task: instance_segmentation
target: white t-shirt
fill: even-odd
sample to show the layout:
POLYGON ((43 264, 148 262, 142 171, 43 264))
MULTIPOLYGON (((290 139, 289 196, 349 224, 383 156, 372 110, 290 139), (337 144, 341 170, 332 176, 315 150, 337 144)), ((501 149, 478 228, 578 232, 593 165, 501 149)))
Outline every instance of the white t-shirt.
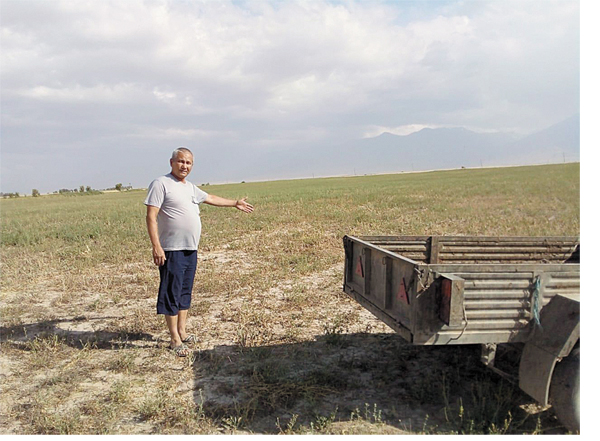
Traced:
POLYGON ((201 233, 201 226, 199 205, 205 201, 208 195, 190 182, 180 182, 170 173, 153 180, 150 185, 144 204, 160 208, 158 215, 158 226, 159 238, 162 248, 166 251, 189 250, 197 250, 201 233))

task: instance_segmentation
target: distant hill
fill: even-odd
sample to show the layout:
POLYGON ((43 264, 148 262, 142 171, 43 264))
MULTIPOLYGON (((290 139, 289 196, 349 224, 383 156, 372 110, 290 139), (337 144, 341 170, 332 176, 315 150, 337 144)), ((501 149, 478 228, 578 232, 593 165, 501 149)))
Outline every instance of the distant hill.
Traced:
POLYGON ((525 137, 505 146, 498 151, 494 161, 500 165, 513 165, 530 164, 551 162, 576 161, 580 160, 580 116, 576 115, 572 117, 548 128, 525 137))
POLYGON ((362 140, 350 148, 362 153, 365 157, 360 164, 374 169, 378 172, 424 170, 430 170, 434 169, 479 166, 488 161, 487 152, 497 150, 510 143, 514 142, 514 136, 502 133, 476 133, 463 128, 442 128, 438 129, 424 129, 409 135, 401 136, 385 133, 375 138, 362 140))
POLYGON ((466 167, 542 164, 579 161, 580 135, 578 114, 568 119, 536 133, 521 138, 509 133, 478 133, 462 128, 423 129, 417 132, 403 136, 385 133, 373 138, 356 140, 348 143, 310 148, 294 151, 269 152, 268 157, 257 155, 245 164, 247 179, 263 178, 263 174, 278 178, 366 174, 444 169, 466 167))
POLYGON ((362 174, 393 172, 504 165, 525 165, 579 160, 580 135, 579 128, 579 114, 543 130, 521 138, 509 133, 478 133, 462 128, 423 129, 417 132, 403 136, 385 133, 373 138, 359 140, 336 148, 329 152, 321 152, 315 168, 324 168, 324 162, 335 168, 340 172, 362 174))

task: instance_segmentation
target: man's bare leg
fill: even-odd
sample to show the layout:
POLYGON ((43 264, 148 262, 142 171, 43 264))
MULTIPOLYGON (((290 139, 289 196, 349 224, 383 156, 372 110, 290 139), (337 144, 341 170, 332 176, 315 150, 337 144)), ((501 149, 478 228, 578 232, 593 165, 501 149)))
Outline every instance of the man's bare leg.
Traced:
POLYGON ((186 331, 186 324, 188 312, 188 310, 179 310, 177 318, 178 318, 177 323, 177 331, 179 336, 181 340, 185 340, 188 336, 188 335, 186 331))
POLYGON ((178 315, 173 316, 165 315, 167 326, 170 334, 171 340, 171 348, 173 348, 182 345, 181 337, 178 331, 178 315))

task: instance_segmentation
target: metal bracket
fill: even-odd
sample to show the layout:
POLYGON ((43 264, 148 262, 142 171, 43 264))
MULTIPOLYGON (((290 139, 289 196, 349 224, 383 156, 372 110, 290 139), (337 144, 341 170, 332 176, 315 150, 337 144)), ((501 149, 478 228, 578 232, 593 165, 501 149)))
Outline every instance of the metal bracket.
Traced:
POLYGON ((481 362, 485 365, 489 367, 494 365, 496 354, 497 349, 497 345, 493 343, 489 343, 487 344, 482 344, 481 347, 482 350, 481 355, 481 362))

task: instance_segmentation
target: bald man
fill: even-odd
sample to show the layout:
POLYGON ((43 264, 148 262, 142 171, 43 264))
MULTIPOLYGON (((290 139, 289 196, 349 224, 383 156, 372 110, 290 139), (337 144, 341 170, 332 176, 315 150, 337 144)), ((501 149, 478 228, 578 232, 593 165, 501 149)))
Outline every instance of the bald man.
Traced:
POLYGON ((250 213, 255 209, 246 199, 232 200, 211 195, 201 190, 186 179, 194 166, 194 158, 192 152, 183 146, 173 151, 170 161, 171 172, 154 180, 149 186, 147 196, 144 203, 147 207, 146 224, 152 247, 153 262, 159 267, 160 279, 157 303, 157 313, 165 316, 171 339, 170 346, 177 356, 183 357, 189 355, 190 351, 186 343, 195 342, 197 337, 186 332, 187 314, 191 304, 192 290, 197 262, 197 251, 201 233, 201 224, 199 206, 202 202, 219 207, 234 207, 246 213, 250 213))

